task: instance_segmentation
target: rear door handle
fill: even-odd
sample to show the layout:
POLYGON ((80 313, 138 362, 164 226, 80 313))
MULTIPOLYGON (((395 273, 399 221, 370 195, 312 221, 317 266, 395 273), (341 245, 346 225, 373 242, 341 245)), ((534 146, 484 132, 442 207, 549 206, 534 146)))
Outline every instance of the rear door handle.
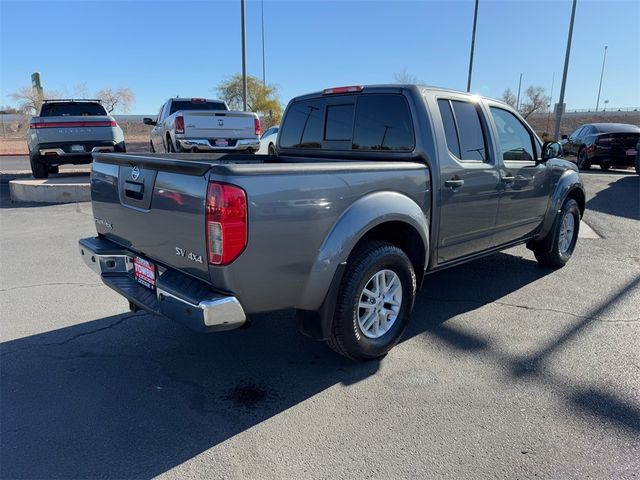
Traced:
POLYGON ((463 186, 464 184, 464 180, 460 179, 452 179, 444 182, 444 185, 447 187, 454 188, 458 188, 463 186))
POLYGON ((505 182, 506 183, 513 183, 515 180, 515 176, 509 175, 505 175, 501 177, 501 181, 505 182))

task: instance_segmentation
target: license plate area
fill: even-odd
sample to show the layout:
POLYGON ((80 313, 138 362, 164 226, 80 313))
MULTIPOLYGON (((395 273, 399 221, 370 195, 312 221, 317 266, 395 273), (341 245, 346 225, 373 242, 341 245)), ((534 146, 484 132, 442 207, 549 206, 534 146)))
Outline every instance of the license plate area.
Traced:
POLYGON ((626 155, 631 156, 635 156, 637 154, 637 150, 635 149, 627 149, 626 151, 626 155))
POLYGON ((71 145, 71 152, 77 153, 80 152, 84 152, 85 150, 83 145, 76 144, 72 144, 74 145, 71 145))
POLYGON ((147 288, 154 290, 156 286, 156 276, 157 270, 156 266, 152 263, 145 260, 139 257, 134 257, 133 261, 134 267, 134 277, 138 283, 147 288))
POLYGON ((214 144, 215 142, 215 146, 220 147, 226 147, 230 144, 229 143, 227 139, 215 139, 214 144))

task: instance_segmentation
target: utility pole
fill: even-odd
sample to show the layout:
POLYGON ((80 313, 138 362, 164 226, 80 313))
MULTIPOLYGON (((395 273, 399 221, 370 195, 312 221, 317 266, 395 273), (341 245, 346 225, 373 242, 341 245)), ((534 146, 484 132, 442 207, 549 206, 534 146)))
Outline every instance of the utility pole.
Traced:
POLYGON ((523 73, 521 73, 519 79, 519 84, 518 88, 517 101, 516 110, 519 111, 520 99, 521 92, 521 88, 523 73))
POLYGON ((600 97, 604 71, 606 59, 607 49, 608 48, 605 44, 604 49, 604 53, 602 67, 600 79, 598 92, 597 99, 596 110, 594 111, 598 112, 599 102, 600 97))
POLYGON ((561 88, 558 106, 556 109, 556 122, 554 130, 554 141, 558 141, 560 133, 560 129, 563 111, 564 109, 564 99, 566 83, 570 54, 572 37, 576 6, 577 0, 573 0, 572 10, 568 35, 567 43, 561 88))
POLYGON ((467 92, 470 92, 473 63, 475 42, 476 30, 477 20, 478 6, 479 0, 475 0, 474 14, 473 25, 471 46, 470 53, 469 68, 468 73, 467 92))
POLYGON ((262 34, 262 60, 263 86, 266 86, 266 82, 265 55, 265 45, 264 22, 264 0, 261 0, 261 12, 262 34))
MULTIPOLYGON (((555 72, 553 72, 550 96, 550 103, 549 108, 553 104, 552 99, 553 101, 553 92, 555 80, 555 72)), ((548 113, 546 129, 544 129, 548 132, 549 131, 549 127, 551 115, 551 108, 550 108, 548 113)))
POLYGON ((241 0, 241 26, 242 48, 242 59, 243 95, 243 111, 247 111, 247 84, 246 61, 246 36, 245 13, 245 0, 241 0))

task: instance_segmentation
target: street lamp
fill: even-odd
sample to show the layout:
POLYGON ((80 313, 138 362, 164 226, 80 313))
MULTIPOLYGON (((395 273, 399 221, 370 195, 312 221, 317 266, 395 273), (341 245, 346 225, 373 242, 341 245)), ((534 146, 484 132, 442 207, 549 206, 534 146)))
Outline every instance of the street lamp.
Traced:
POLYGON ((474 52, 477 20, 478 6, 479 0, 475 0, 474 15, 473 24, 472 39, 470 51, 469 68, 468 73, 467 92, 470 92, 473 63, 474 52))
POLYGON ((606 57, 607 49, 608 48, 605 44, 604 49, 604 51, 603 60, 600 79, 598 91, 596 108, 596 112, 598 111, 599 103, 600 96, 604 70, 605 66, 606 57))
POLYGON ((242 80, 243 102, 243 111, 247 111, 247 84, 246 61, 246 39, 245 4, 245 0, 241 0, 241 21, 242 53, 242 80))
POLYGON ((558 141, 560 133, 561 121, 564 108, 564 98, 569 61, 574 21, 577 0, 573 0, 571 17, 570 21, 565 58, 561 88, 558 106, 556 110, 556 124, 554 130, 554 141, 558 141))

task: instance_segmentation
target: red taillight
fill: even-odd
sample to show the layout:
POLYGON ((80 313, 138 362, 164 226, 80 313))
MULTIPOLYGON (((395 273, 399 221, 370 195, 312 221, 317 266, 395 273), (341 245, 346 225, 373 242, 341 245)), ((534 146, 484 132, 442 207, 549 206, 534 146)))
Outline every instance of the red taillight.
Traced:
POLYGON ((193 103, 205 103, 206 101, 206 99, 202 98, 192 98, 191 101, 193 103))
POLYGON ((175 119, 175 133, 178 134, 183 134, 185 133, 184 126, 184 120, 183 116, 177 116, 175 119))
POLYGON ((330 88, 323 90, 323 95, 341 94, 346 93, 355 93, 363 91, 364 86, 345 86, 343 87, 338 87, 330 88))
POLYGON ((255 135, 257 136, 261 136, 262 132, 260 119, 259 118, 255 118, 254 122, 255 128, 255 135))
POLYGON ((208 187, 206 209, 206 227, 208 263, 215 265, 225 265, 236 259, 245 248, 247 243, 247 204, 245 192, 241 188, 226 184, 211 182, 208 187))

